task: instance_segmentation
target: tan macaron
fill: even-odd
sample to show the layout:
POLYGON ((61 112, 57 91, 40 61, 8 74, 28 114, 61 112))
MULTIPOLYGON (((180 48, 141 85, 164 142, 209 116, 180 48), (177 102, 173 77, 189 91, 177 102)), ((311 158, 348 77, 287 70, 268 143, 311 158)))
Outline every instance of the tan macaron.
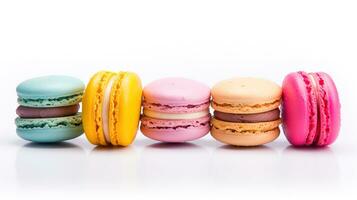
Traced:
POLYGON ((256 78, 232 78, 234 79, 225 80, 218 83, 211 89, 212 99, 212 106, 215 110, 215 114, 211 122, 212 125, 211 134, 215 139, 224 143, 239 146, 255 146, 264 144, 273 141, 278 137, 280 132, 279 125, 281 123, 279 107, 282 93, 281 87, 275 83, 268 80, 256 78))

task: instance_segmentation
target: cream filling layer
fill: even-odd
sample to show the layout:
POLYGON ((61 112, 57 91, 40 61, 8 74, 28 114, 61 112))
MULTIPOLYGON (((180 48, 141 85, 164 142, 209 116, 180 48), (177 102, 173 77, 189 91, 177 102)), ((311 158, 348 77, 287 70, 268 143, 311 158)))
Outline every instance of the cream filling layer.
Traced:
MULTIPOLYGON (((308 75, 308 76, 313 86, 313 91, 315 94, 317 105, 317 119, 318 121, 317 126, 319 126, 320 116, 320 100, 319 96, 318 87, 317 83, 314 77, 310 72, 308 75)), ((320 136, 319 135, 319 127, 317 127, 316 130, 315 137, 313 143, 317 142, 320 136)))
POLYGON ((308 75, 308 76, 312 84, 313 88, 313 92, 314 92, 317 99, 317 103, 319 107, 319 103, 318 99, 319 101, 318 94, 318 87, 314 77, 311 73, 309 74, 308 75))
POLYGON ((209 109, 202 111, 190 113, 179 113, 181 114, 173 113, 165 113, 157 112, 145 109, 144 110, 144 115, 148 117, 159 119, 180 120, 178 119, 195 119, 207 116, 209 113, 209 109))
POLYGON ((102 123, 104 136, 107 143, 111 143, 111 141, 109 133, 109 113, 110 99, 110 95, 113 85, 115 81, 116 76, 113 76, 108 83, 106 88, 105 90, 103 103, 102 112, 102 123))

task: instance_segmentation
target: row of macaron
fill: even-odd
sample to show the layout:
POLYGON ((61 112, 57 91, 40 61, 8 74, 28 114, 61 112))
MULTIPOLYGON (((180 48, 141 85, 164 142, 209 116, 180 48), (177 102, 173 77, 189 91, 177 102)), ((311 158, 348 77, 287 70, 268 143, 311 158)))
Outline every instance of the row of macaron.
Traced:
POLYGON ((79 79, 73 77, 53 75, 33 78, 20 83, 17 88, 18 101, 19 105, 16 111, 18 116, 15 120, 17 134, 22 138, 29 141, 44 143, 58 142, 76 138, 84 132, 90 143, 97 145, 110 145, 129 146, 134 140, 141 120, 140 131, 146 136, 157 141, 168 142, 185 142, 198 139, 209 133, 217 140, 223 143, 238 146, 257 146, 271 142, 279 136, 281 123, 287 140, 295 146, 325 146, 333 143, 337 138, 340 127, 340 104, 337 89, 331 77, 324 72, 310 73, 301 71, 288 74, 285 78, 281 86, 269 80, 249 77, 239 77, 220 81, 211 88, 203 83, 193 80, 175 77, 159 79, 150 83, 143 88, 139 76, 132 72, 118 72, 101 71, 93 75, 86 87, 79 79), (82 113, 78 112, 82 101, 82 113), (211 116, 210 105, 214 111, 211 116))

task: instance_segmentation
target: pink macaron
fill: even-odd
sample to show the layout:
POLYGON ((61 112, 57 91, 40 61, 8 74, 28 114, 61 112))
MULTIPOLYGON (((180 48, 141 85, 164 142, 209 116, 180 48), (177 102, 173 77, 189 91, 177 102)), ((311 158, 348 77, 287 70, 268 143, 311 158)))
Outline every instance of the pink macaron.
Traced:
POLYGON ((286 76, 283 82, 283 91, 282 114, 284 132, 289 142, 296 146, 324 146, 332 144, 336 139, 338 135, 340 127, 340 103, 336 87, 331 77, 327 74, 322 72, 312 73, 301 72, 290 73, 286 76))
POLYGON ((164 142, 184 142, 194 140, 204 136, 210 131, 210 115, 209 111, 210 97, 210 88, 204 84, 193 80, 182 78, 164 78, 153 82, 144 87, 143 94, 144 99, 143 104, 143 115, 141 121, 141 130, 144 135, 152 139, 164 142))

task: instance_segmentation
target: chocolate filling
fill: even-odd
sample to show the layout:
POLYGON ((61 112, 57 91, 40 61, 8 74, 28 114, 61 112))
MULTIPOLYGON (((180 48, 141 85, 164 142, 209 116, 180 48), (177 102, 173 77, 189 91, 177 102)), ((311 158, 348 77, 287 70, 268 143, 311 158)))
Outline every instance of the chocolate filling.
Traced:
POLYGON ((79 108, 79 104, 76 104, 76 105, 60 107, 36 108, 34 107, 19 106, 16 110, 17 115, 22 118, 44 118, 59 117, 63 117, 67 116, 74 115, 78 112, 79 108))
POLYGON ((214 117, 219 120, 230 122, 245 123, 250 123, 267 122, 276 120, 280 118, 280 111, 277 107, 277 109, 269 111, 263 113, 249 114, 235 114, 227 113, 216 111, 214 111, 214 117))

